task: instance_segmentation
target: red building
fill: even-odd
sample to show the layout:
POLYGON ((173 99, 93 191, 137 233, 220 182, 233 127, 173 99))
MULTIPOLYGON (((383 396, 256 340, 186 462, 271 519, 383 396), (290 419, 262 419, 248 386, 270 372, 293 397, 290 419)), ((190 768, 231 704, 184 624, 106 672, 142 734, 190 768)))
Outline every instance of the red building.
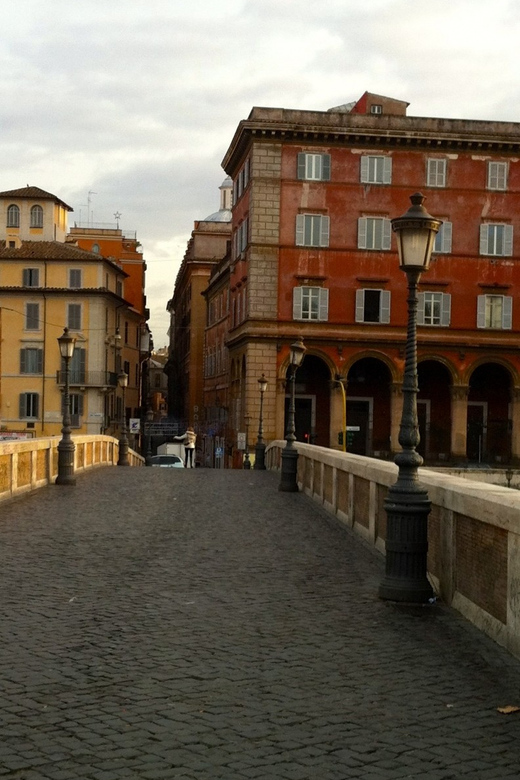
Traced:
POLYGON ((343 428, 343 395, 339 383, 345 385, 349 451, 387 458, 398 449, 407 313, 405 273, 400 272, 390 220, 406 212, 412 192, 422 191, 429 213, 443 220, 430 270, 421 277, 418 330, 420 450, 428 462, 473 461, 504 463, 520 459, 520 355, 518 351, 520 324, 520 123, 408 117, 407 103, 367 93, 357 102, 322 112, 257 107, 240 123, 222 164, 234 182, 234 193, 229 332, 227 342, 230 364, 230 423, 235 435, 245 428, 246 415, 256 419, 259 411, 258 378, 264 372, 269 382, 264 402, 265 439, 283 438, 289 344, 301 336, 308 350, 296 377, 297 438, 338 448, 338 434, 343 428))

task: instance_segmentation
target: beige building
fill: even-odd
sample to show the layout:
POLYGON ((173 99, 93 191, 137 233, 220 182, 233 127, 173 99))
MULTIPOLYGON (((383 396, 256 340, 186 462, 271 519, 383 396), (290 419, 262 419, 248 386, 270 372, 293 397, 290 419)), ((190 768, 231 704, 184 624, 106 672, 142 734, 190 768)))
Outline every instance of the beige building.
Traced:
POLYGON ((80 248, 67 239, 67 213, 72 209, 55 196, 36 187, 0 192, 0 330, 2 338, 0 360, 0 424, 4 432, 24 432, 30 435, 59 435, 62 423, 62 394, 64 379, 57 340, 66 325, 76 338, 76 348, 70 367, 71 408, 73 427, 84 433, 117 432, 122 418, 122 391, 118 386, 117 376, 124 366, 121 355, 125 336, 121 332, 121 325, 126 322, 130 306, 123 296, 126 274, 117 262, 80 248))

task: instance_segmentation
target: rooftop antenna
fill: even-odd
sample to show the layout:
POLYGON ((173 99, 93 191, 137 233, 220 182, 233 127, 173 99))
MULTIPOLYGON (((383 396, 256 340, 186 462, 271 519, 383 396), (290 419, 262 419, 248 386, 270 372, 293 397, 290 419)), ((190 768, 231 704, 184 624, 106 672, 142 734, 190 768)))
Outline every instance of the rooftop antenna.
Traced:
POLYGON ((114 215, 116 222, 116 229, 119 229, 119 220, 121 219, 122 215, 122 214, 117 211, 117 212, 114 213, 114 215))
POLYGON ((91 207, 90 209, 91 203, 91 195, 97 194, 96 192, 92 191, 88 191, 87 206, 88 210, 87 219, 88 227, 92 226, 91 225, 91 207))

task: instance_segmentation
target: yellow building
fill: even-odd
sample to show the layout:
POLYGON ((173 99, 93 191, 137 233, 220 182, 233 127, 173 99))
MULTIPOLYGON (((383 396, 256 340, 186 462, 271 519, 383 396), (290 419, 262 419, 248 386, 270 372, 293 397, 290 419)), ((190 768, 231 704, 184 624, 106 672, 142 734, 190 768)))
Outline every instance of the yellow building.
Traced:
POLYGON ((57 340, 66 325, 76 338, 75 353, 70 365, 71 408, 73 427, 84 433, 117 432, 123 414, 122 391, 118 386, 117 376, 122 369, 129 370, 129 389, 135 381, 126 353, 132 341, 131 332, 134 318, 137 343, 137 318, 124 296, 124 285, 127 275, 118 263, 95 253, 83 250, 66 240, 68 206, 55 196, 35 186, 0 193, 0 424, 3 431, 30 432, 35 436, 57 435, 61 432, 63 376, 57 340))

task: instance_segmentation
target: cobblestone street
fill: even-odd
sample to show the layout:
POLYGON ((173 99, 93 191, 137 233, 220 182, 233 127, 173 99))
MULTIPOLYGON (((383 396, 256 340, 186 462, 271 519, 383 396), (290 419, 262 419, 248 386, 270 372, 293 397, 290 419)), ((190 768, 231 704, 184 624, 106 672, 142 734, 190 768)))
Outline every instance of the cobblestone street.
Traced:
POLYGON ((323 780, 417 778, 426 779, 518 780, 520 776, 520 714, 501 715, 496 708, 520 703, 520 663, 446 607, 411 608, 389 605, 376 598, 384 560, 302 495, 277 492, 278 475, 267 472, 107 468, 79 477, 75 488, 51 486, 0 508, 1 633, 0 650, 0 776, 20 780, 189 780, 323 780))

